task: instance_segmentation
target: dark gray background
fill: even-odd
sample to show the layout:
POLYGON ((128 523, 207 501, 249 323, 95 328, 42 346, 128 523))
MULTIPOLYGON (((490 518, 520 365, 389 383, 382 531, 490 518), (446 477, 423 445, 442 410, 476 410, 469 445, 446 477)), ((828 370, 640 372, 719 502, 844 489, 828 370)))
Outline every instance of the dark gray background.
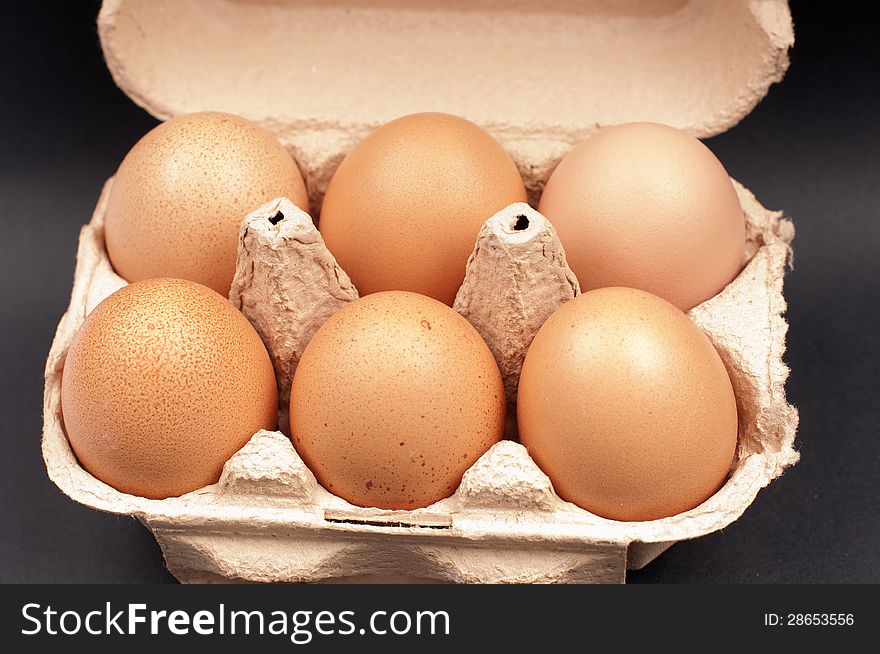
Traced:
MULTIPOLYGON (((880 582, 880 442, 878 438, 878 349, 880 202, 878 56, 872 19, 858 15, 860 4, 799 2, 793 8, 797 41, 788 75, 740 125, 708 142, 733 176, 749 187, 766 207, 783 209, 796 223, 796 268, 787 280, 790 332, 787 360, 794 371, 787 388, 802 417, 797 442, 803 461, 764 491, 742 518, 720 533, 677 545, 629 581, 690 582, 880 582)), ((0 192, 3 213, 0 234, 0 283, 3 288, 0 381, 0 582, 171 582, 151 534, 133 519, 102 514, 71 502, 48 480, 40 454, 42 370, 54 330, 69 298, 78 230, 88 220, 102 184, 135 141, 156 123, 115 87, 103 63, 95 29, 96 1, 6 3, 1 11, 0 192)))

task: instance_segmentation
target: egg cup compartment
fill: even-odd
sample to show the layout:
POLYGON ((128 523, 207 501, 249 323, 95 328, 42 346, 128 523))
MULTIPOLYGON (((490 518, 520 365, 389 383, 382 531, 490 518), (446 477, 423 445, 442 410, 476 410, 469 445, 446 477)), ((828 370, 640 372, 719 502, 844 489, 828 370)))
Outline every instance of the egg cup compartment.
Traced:
MULTIPOLYGON (((112 271, 103 242, 103 216, 111 181, 106 184, 91 221, 81 232, 71 303, 59 325, 46 367, 43 452, 50 478, 74 500, 100 510, 136 516, 157 536, 170 571, 181 581, 309 582, 350 580, 412 580, 460 582, 624 582, 626 569, 640 568, 675 542, 722 529, 740 516, 761 489, 799 458, 793 447, 798 413, 785 401, 784 382, 789 371, 781 359, 786 329, 782 283, 794 227, 778 213, 765 210, 746 189, 734 182, 746 218, 750 260, 739 276, 715 297, 693 309, 688 315, 714 342, 731 376, 739 412, 739 445, 729 479, 717 493, 696 508, 668 518, 643 522, 620 522, 601 518, 559 498, 523 446, 509 439, 496 444, 467 471, 454 495, 421 510, 393 511, 357 507, 321 488, 284 433, 261 430, 227 462, 218 483, 179 497, 152 500, 121 493, 93 477, 79 465, 64 434, 61 411, 61 374, 70 340, 88 312, 105 296, 127 283, 112 271)), ((311 335, 334 311, 358 295, 327 249, 308 215, 281 198, 262 207, 242 221, 238 263, 230 299, 249 317, 266 344, 281 382, 280 416, 285 427, 289 380, 311 335)), ((513 204, 485 222, 454 305, 483 335, 498 360, 511 408, 515 405, 517 378, 529 342, 548 315, 579 292, 551 223, 526 204, 513 204)))

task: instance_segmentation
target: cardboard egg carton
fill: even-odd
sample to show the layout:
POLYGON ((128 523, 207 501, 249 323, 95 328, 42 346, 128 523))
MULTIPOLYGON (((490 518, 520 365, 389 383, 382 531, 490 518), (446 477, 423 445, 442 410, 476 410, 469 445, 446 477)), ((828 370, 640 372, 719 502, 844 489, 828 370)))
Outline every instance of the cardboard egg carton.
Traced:
MULTIPOLYGON (((517 161, 534 201, 559 157, 598 125, 645 118, 675 125, 701 136, 724 130, 745 115, 784 71, 793 37, 786 2, 612 4, 555 2, 540 10, 512 3, 473 8, 459 0, 428 8, 398 1, 318 7, 307 3, 115 0, 104 4, 98 25, 111 73, 133 99, 161 118, 202 109, 232 110, 271 129, 292 151, 306 177, 316 213, 329 177, 344 154, 371 128, 398 115, 425 109, 452 111, 480 123, 496 136, 517 161), (395 91, 376 98, 343 63, 343 53, 395 91), (478 70, 488 56, 509 88, 498 91, 478 70), (552 76, 549 89, 570 91, 565 103, 533 84, 539 71, 552 76), (205 38, 189 38, 196 25, 205 38), (513 65, 527 81, 513 79, 513 65)), ((421 510, 393 511, 355 507, 320 487, 283 432, 260 431, 226 463, 220 482, 179 497, 156 501, 124 494, 95 479, 79 465, 65 436, 60 403, 64 358, 75 331, 100 300, 127 283, 114 273, 104 246, 103 217, 111 180, 105 186, 91 221, 81 232, 71 302, 59 325, 46 365, 43 452, 50 478, 74 500, 97 509, 137 517, 157 536, 170 571, 182 581, 250 581, 423 580, 465 582, 623 582, 627 568, 640 568, 673 543, 719 530, 738 518, 762 488, 798 460, 793 445, 798 413, 785 400, 783 275, 791 257, 792 226, 779 212, 766 211, 748 191, 734 182, 747 222, 749 264, 726 289, 688 314, 717 347, 732 379, 739 412, 739 446, 727 483, 702 505, 679 515, 643 523, 606 520, 560 499, 522 445, 510 439, 496 444, 469 469, 454 495, 421 510)), ((229 299, 251 320, 270 352, 280 384, 280 425, 285 431, 289 380, 309 338, 332 312, 358 296, 307 215, 282 198, 256 210, 242 222, 237 273, 229 299)), ((480 233, 454 307, 477 328, 497 357, 512 410, 522 359, 535 332, 554 309, 580 292, 551 224, 526 204, 513 204, 487 220, 480 233)))

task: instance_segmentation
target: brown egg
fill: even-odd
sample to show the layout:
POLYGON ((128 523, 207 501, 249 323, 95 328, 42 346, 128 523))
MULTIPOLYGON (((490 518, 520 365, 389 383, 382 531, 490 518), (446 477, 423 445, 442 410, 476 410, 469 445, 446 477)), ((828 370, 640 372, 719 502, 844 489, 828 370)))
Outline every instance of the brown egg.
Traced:
POLYGON ((518 423, 521 440, 561 497, 605 518, 626 521, 650 520, 672 515, 696 507, 719 489, 729 472, 737 442, 737 411, 734 393, 726 369, 710 341, 685 315, 668 302, 644 292, 625 288, 609 288, 591 291, 563 305, 541 327, 529 349, 521 373, 518 395, 518 423))
POLYGON ((290 405, 292 440, 298 452, 325 488, 356 505, 391 509, 410 509, 426 506, 454 493, 465 471, 502 436, 505 422, 505 403, 502 379, 491 352, 471 324, 447 306, 426 296, 400 291, 379 293, 360 299, 335 314, 318 330, 305 351, 292 381, 290 405))
POLYGON ((498 143, 482 129, 467 120, 447 114, 423 113, 398 118, 373 132, 344 158, 328 186, 318 224, 325 242, 362 296, 385 290, 406 290, 421 293, 451 305, 464 278, 465 268, 483 222, 510 203, 527 200, 523 182, 514 163, 498 143))
POLYGON ((107 298, 87 317, 70 346, 63 371, 62 402, 64 424, 70 444, 83 467, 99 479, 121 491, 154 499, 180 495, 218 481, 224 463, 261 428, 273 429, 277 420, 277 391, 272 365, 260 338, 247 320, 223 297, 204 286, 185 280, 157 278, 128 285, 107 298))
POLYGON ((674 128, 653 123, 634 123, 605 128, 574 148, 560 163, 548 181, 538 209, 555 226, 572 269, 584 291, 607 286, 635 287, 660 296, 686 311, 717 294, 738 275, 745 261, 745 220, 735 191, 725 168, 702 142, 674 128))
POLYGON ((308 212, 308 200, 304 183, 297 165, 273 135, 243 118, 225 113, 196 113, 171 119, 150 131, 127 154, 113 180, 106 211, 106 244, 111 261, 117 273, 130 282, 155 277, 177 277, 199 282, 227 296, 235 270, 239 226, 247 215, 269 200, 284 196, 308 212))

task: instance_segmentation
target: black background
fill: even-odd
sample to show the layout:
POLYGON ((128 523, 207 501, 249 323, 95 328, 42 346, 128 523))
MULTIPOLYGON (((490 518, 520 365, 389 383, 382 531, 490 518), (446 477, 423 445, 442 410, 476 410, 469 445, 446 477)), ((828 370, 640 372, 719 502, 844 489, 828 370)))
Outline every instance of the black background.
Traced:
MULTIPOLYGON (((861 4, 795 2, 793 8, 796 42, 788 75, 740 125, 708 142, 733 176, 750 188, 765 206, 784 209, 797 225, 795 270, 787 278, 790 330, 787 360, 793 371, 787 391, 802 415, 797 444, 803 460, 763 492, 742 518, 720 533, 679 544, 628 580, 643 582, 880 582, 880 470, 878 354, 880 202, 878 56, 872 19, 858 15, 861 4)), ((4 3, 0 17, 0 135, 0 158, 2 323, 0 373, 0 582, 172 582, 151 535, 133 519, 102 514, 71 502, 48 480, 40 454, 42 371, 54 329, 69 299, 78 231, 89 218, 100 189, 130 146, 156 122, 114 86, 102 59, 95 28, 96 1, 4 3)))

